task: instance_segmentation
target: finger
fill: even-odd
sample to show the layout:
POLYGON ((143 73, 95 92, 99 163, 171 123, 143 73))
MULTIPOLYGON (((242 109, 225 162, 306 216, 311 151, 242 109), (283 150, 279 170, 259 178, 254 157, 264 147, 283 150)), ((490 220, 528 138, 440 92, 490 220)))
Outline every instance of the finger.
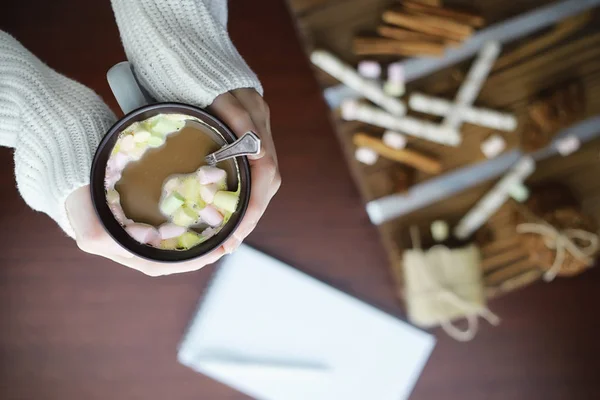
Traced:
POLYGON ((179 263, 162 263, 145 260, 135 256, 133 259, 121 257, 117 255, 110 259, 114 261, 153 277, 189 272, 198 270, 219 260, 225 253, 224 249, 221 247, 206 255, 196 259, 179 263))
POLYGON ((270 111, 267 104, 256 90, 247 88, 240 89, 237 89, 230 92, 240 103, 242 106, 248 113, 257 131, 263 142, 264 151, 272 156, 277 164, 276 154, 271 134, 270 125, 270 111))
MULTIPOLYGON (((236 241, 240 242, 250 234, 265 211, 266 207, 276 191, 273 187, 274 179, 278 179, 277 165, 272 156, 273 152, 268 152, 259 159, 250 160, 252 179, 252 189, 248 207, 239 227, 225 245, 226 249, 230 250, 236 245, 236 241)), ((264 138, 263 132, 256 127, 248 111, 234 95, 228 93, 218 97, 208 109, 226 124, 239 136, 251 129, 264 138)), ((251 94, 235 92, 241 95, 246 103, 252 106, 250 102, 256 100, 250 98, 251 94)), ((266 145, 273 146, 269 135, 262 141, 266 145)))
MULTIPOLYGON (((230 93, 224 93, 216 98, 208 108, 209 111, 220 119, 235 133, 237 137, 241 137, 245 133, 249 131, 254 131, 262 140, 261 132, 258 131, 251 118, 248 112, 235 97, 230 93)), ((265 154, 265 149, 261 142, 261 149, 259 154, 249 158, 253 160, 261 159, 265 154)))
POLYGON ((67 198, 65 205, 67 216, 75 233, 76 241, 80 249, 88 253, 107 257, 113 255, 119 255, 126 258, 133 258, 132 254, 122 247, 106 232, 93 208, 88 184, 76 190, 67 198))

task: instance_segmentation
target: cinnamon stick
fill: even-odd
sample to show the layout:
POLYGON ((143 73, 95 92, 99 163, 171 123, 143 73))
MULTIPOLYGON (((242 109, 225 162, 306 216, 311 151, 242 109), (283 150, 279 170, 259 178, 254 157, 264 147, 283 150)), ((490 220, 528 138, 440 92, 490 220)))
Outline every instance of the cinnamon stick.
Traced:
POLYGON ((357 55, 382 55, 405 56, 429 55, 436 56, 443 55, 444 47, 441 43, 412 41, 403 42, 395 40, 383 38, 365 38, 359 37, 354 39, 353 44, 353 52, 357 55))
POLYGON ((413 0, 413 2, 417 2, 423 4, 436 7, 441 7, 442 5, 442 0, 413 0))
POLYGON ((482 27, 485 23, 485 19, 481 16, 462 11, 428 5, 419 2, 409 1, 403 1, 403 5, 405 9, 422 14, 436 16, 447 18, 454 20, 457 22, 475 27, 482 27))
POLYGON ((370 148, 376 152, 382 157, 408 165, 427 173, 432 174, 439 174, 442 170, 441 163, 437 160, 424 155, 415 151, 404 149, 394 149, 387 146, 379 139, 375 138, 363 133, 358 133, 353 136, 353 143, 357 146, 370 148))
POLYGON ((455 22, 441 17, 418 15, 409 15, 401 12, 393 11, 385 11, 382 16, 384 22, 394 25, 437 36, 461 41, 466 39, 474 32, 471 26, 455 22))
POLYGON ((377 29, 378 34, 386 38, 398 40, 407 41, 430 42, 439 44, 444 43, 448 45, 457 45, 461 43, 457 40, 449 39, 444 39, 440 37, 428 34, 417 32, 412 31, 405 29, 383 25, 380 25, 377 29))
POLYGON ((486 297, 490 298, 495 297, 501 294, 505 293, 521 288, 530 284, 540 279, 543 273, 538 269, 533 269, 520 274, 506 280, 502 282, 496 286, 486 288, 486 297))
POLYGON ((528 257, 528 252, 522 247, 521 246, 484 258, 481 263, 481 267, 483 271, 489 271, 501 268, 507 264, 518 260, 523 259, 528 257))
POLYGON ((495 286, 499 285, 508 280, 526 271, 538 268, 535 263, 528 259, 524 259, 497 270, 493 272, 488 275, 484 276, 484 281, 486 286, 495 286))

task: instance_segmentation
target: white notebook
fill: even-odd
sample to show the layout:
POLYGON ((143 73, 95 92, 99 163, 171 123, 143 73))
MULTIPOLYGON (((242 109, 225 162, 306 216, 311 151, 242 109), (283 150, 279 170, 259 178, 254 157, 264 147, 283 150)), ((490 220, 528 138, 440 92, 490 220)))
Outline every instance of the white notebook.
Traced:
POLYGON ((260 400, 396 400, 407 399, 435 343, 433 336, 323 283, 247 246, 241 246, 238 251, 223 261, 179 349, 178 357, 181 363, 260 400))

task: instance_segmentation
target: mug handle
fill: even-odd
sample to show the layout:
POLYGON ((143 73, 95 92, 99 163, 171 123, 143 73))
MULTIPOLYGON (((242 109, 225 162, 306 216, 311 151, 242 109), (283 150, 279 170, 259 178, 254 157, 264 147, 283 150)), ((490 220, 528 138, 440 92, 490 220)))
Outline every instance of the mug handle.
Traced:
POLYGON ((110 68, 107 74, 107 81, 116 100, 125 115, 136 109, 151 103, 155 101, 146 92, 135 76, 132 65, 128 61, 124 61, 117 64, 110 68))

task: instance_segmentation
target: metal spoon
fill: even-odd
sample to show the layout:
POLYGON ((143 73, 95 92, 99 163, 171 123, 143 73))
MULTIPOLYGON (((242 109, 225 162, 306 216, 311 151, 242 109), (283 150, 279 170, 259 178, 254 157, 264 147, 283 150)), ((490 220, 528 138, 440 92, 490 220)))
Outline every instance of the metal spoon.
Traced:
POLYGON ((228 159, 240 156, 257 155, 260 153, 261 145, 261 140, 254 132, 248 131, 236 141, 223 147, 215 152, 205 157, 205 160, 208 164, 213 166, 222 161, 228 159))

